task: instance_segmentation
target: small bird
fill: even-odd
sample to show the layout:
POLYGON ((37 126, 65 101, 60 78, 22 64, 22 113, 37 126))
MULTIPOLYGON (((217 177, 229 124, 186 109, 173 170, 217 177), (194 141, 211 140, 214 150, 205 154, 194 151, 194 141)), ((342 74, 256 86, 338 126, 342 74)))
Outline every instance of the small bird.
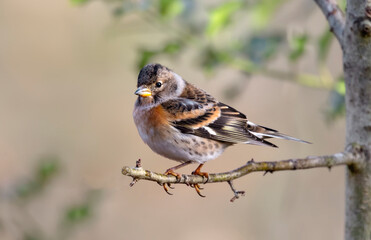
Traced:
MULTIPOLYGON (((143 141, 155 152, 167 158, 180 162, 181 164, 166 170, 165 175, 173 175, 180 179, 180 175, 175 170, 192 163, 200 164, 192 174, 208 178, 208 173, 201 171, 202 166, 208 161, 216 158, 221 155, 226 148, 237 143, 241 143, 273 147, 278 147, 267 141, 266 138, 277 138, 307 143, 308 142, 280 133, 276 130, 259 125, 249 121, 245 115, 234 108, 217 100, 205 91, 186 81, 172 70, 160 64, 148 64, 141 69, 138 77, 136 95, 138 95, 133 112, 134 122, 143 141)), ((192 186, 202 198, 200 185, 196 184, 192 186)), ((163 183, 163 187, 168 194, 168 187, 163 183)))

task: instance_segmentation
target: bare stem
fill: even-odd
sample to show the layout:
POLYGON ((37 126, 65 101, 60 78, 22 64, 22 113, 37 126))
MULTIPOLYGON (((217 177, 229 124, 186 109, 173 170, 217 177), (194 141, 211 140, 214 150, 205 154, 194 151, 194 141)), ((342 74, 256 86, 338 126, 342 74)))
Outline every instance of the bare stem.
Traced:
POLYGON ((363 163, 363 159, 357 153, 345 152, 341 152, 333 155, 323 156, 312 156, 301 159, 293 159, 271 162, 256 162, 252 160, 240 167, 229 172, 209 174, 209 179, 196 175, 188 175, 182 174, 178 180, 175 176, 158 173, 143 169, 142 167, 123 167, 121 174, 132 177, 135 179, 154 181, 160 184, 199 184, 223 182, 229 182, 253 172, 259 172, 272 173, 276 171, 306 169, 313 168, 326 167, 330 169, 334 166, 343 165, 347 165, 351 168, 356 169, 363 163))

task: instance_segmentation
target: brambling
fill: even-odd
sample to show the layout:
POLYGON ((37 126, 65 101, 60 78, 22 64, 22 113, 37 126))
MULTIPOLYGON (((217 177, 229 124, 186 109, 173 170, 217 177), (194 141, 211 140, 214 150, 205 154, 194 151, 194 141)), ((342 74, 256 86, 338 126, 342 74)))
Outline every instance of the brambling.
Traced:
MULTIPOLYGON (((307 143, 308 142, 280 133, 273 129, 250 122, 244 114, 233 108, 219 101, 203 90, 187 82, 180 76, 168 68, 159 64, 148 64, 140 70, 135 94, 138 95, 133 113, 133 117, 140 136, 145 143, 155 152, 167 158, 180 162, 181 164, 168 169, 164 174, 173 175, 179 178, 180 176, 175 170, 192 163, 199 163, 198 167, 192 174, 208 178, 208 173, 200 171, 202 167, 207 161, 217 158, 227 147, 239 143, 250 144, 273 147, 278 147, 267 141, 266 138, 277 138, 307 143)), ((200 185, 192 185, 201 197, 200 185)), ((170 194, 166 185, 164 184, 165 191, 170 194)))

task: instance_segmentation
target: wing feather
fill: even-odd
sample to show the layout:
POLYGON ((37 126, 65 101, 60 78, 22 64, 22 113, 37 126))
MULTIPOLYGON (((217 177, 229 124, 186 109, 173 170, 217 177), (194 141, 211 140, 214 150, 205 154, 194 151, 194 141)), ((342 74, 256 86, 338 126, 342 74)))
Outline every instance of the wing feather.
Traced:
POLYGON ((191 134, 202 137, 228 143, 232 144, 239 143, 245 143, 270 146, 275 147, 275 145, 256 136, 247 130, 247 119, 244 114, 225 104, 216 101, 213 97, 202 90, 196 88, 192 85, 188 84, 183 93, 179 98, 170 100, 162 104, 163 109, 167 112, 169 121, 171 125, 183 133, 187 134, 191 134))

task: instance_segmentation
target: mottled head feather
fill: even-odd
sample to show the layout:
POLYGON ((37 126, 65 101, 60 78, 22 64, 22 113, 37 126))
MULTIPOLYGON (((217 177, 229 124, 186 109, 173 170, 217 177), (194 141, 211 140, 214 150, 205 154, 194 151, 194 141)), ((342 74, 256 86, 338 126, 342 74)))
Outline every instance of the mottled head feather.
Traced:
POLYGON ((142 68, 138 76, 138 80, 137 87, 143 87, 147 89, 151 92, 151 95, 144 98, 138 95, 138 104, 145 105, 157 105, 166 101, 180 96, 186 84, 186 82, 178 75, 174 72, 168 68, 160 64, 148 64, 142 68))
POLYGON ((156 63, 157 64, 148 64, 141 69, 139 74, 138 77, 137 87, 139 87, 143 85, 149 85, 155 82, 160 73, 164 70, 170 71, 170 69, 166 68, 166 67, 156 63))

